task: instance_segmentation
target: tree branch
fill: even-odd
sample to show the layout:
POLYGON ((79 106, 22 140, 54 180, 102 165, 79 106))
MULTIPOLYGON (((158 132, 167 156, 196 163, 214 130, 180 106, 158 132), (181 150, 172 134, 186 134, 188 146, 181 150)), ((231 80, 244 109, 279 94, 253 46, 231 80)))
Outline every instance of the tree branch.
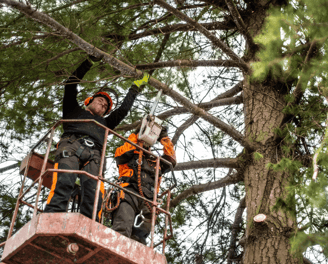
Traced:
POLYGON ((241 81, 233 87, 227 91, 219 95, 211 101, 214 101, 220 99, 236 96, 234 95, 238 94, 241 90, 242 92, 243 86, 243 81, 241 81))
POLYGON ((172 139, 172 142, 175 146, 177 142, 182 133, 189 127, 197 121, 200 118, 196 116, 192 116, 186 120, 176 131, 172 139))
POLYGON ((178 60, 174 61, 159 62, 155 63, 143 64, 136 65, 136 68, 140 70, 146 70, 163 68, 168 67, 197 67, 201 66, 206 67, 237 67, 242 69, 244 66, 244 64, 236 61, 234 60, 195 60, 197 61, 189 60, 178 60))
MULTIPOLYGON (((217 100, 199 104, 198 107, 203 108, 212 108, 214 107, 227 105, 240 104, 242 103, 242 96, 236 96, 238 97, 225 98, 217 100)), ((175 115, 187 113, 189 112, 186 108, 182 107, 177 107, 175 108, 167 111, 156 116, 159 118, 163 120, 175 115)), ((127 131, 135 128, 139 125, 141 121, 137 121, 131 124, 123 125, 122 125, 116 128, 115 131, 127 131)))
MULTIPOLYGON (((77 0, 75 1, 70 3, 56 8, 48 11, 45 11, 43 12, 48 14, 59 10, 73 5, 79 3, 87 1, 88 0, 77 0)), ((20 14, 19 16, 12 21, 7 24, 8 25, 3 26, 3 28, 6 28, 12 24, 16 22, 23 17, 24 17, 24 14, 20 14)))
MULTIPOLYGON (((242 81, 229 90, 219 95, 210 102, 220 99, 223 99, 229 97, 231 97, 237 94, 241 91, 242 91, 243 82, 242 81)), ((115 131, 128 131, 133 129, 137 127, 140 123, 140 121, 138 121, 131 124, 123 125, 122 125, 116 128, 115 127, 115 131)), ((164 119, 165 119, 171 116, 164 117, 168 114, 166 113, 172 111, 170 110, 168 111, 163 113, 158 116, 159 118, 164 119)))
MULTIPOLYGON (((144 31, 144 32, 136 34, 129 34, 127 37, 128 40, 136 40, 144 37, 156 35, 161 34, 166 34, 175 32, 179 31, 183 32, 192 31, 197 31, 197 29, 191 25, 187 24, 173 24, 175 25, 170 25, 159 28, 144 31)), ((235 27, 230 24, 225 22, 215 22, 211 23, 201 23, 199 24, 208 30, 228 30, 233 28, 235 27)), ((103 36, 106 38, 123 39, 126 37, 121 35, 109 33, 103 36)))
POLYGON ((313 264, 310 260, 304 257, 303 258, 303 263, 306 264, 313 264))
POLYGON ((310 57, 310 55, 313 49, 316 45, 317 42, 315 41, 314 40, 311 44, 306 56, 305 60, 304 61, 304 65, 302 70, 301 75, 299 79, 295 89, 293 93, 293 95, 295 98, 295 104, 298 104, 300 100, 303 95, 304 91, 303 93, 302 84, 303 78, 302 78, 304 74, 306 66, 309 61, 310 57))
POLYGON ((254 44, 253 38, 251 36, 247 30, 247 28, 239 13, 239 12, 232 0, 225 0, 226 3, 231 14, 236 25, 238 29, 245 37, 247 41, 249 46, 253 46, 254 44))
POLYGON ((19 45, 23 43, 25 43, 29 41, 37 39, 41 39, 49 37, 50 35, 55 36, 57 36, 50 33, 45 33, 44 35, 40 35, 34 36, 27 40, 26 39, 22 39, 22 40, 11 43, 7 45, 3 45, 0 49, 1 50, 9 48, 13 46, 19 45))
POLYGON ((81 49, 77 47, 69 50, 63 51, 65 52, 60 53, 55 56, 54 57, 42 62, 39 64, 33 67, 34 68, 39 67, 41 65, 47 63, 45 64, 49 64, 52 61, 57 59, 65 55, 75 51, 81 50, 81 49))
POLYGON ((232 264, 232 260, 235 256, 236 242, 236 238, 238 234, 239 228, 240 230, 240 225, 242 222, 242 216, 244 211, 246 207, 246 205, 245 196, 240 202, 239 206, 236 213, 234 222, 232 226, 232 230, 231 235, 229 252, 228 257, 228 264, 232 264))
MULTIPOLYGON (((164 37, 160 47, 157 53, 156 57, 154 61, 154 63, 158 62, 161 57, 164 50, 166 44, 169 39, 170 35, 171 34, 167 34, 165 35, 164 36, 164 37)), ((149 76, 153 76, 152 75, 155 70, 151 70, 149 73, 149 76)), ((144 85, 139 88, 144 88, 145 85, 144 85)))
POLYGON ((2 168, 0 168, 0 173, 2 173, 8 170, 10 170, 16 168, 20 166, 20 163, 16 163, 2 168))
POLYGON ((49 11, 45 11, 45 13, 50 13, 60 10, 64 8, 69 7, 76 4, 83 2, 85 2, 88 0, 77 0, 75 1, 74 1, 65 5, 58 7, 49 11))
MULTIPOLYGON (((229 105, 240 104, 244 101, 243 100, 242 96, 235 96, 237 97, 225 98, 221 99, 204 103, 199 104, 198 107, 207 110, 215 107, 229 105)), ((186 108, 182 107, 177 107, 175 108, 167 111, 157 116, 160 117, 158 118, 165 119, 171 116, 181 114, 187 113, 189 112, 186 108)))
POLYGON ((237 173, 233 173, 235 174, 229 175, 217 181, 204 184, 195 185, 186 190, 181 193, 171 201, 170 206, 170 208, 174 208, 184 200, 193 195, 197 194, 216 189, 221 188, 228 185, 234 184, 239 182, 240 180, 237 175, 237 173))
MULTIPOLYGON (((156 18, 152 20, 150 20, 138 27, 132 34, 140 30, 149 28, 154 25, 159 23, 160 22, 165 21, 163 20, 168 19, 174 15, 171 13, 166 13, 166 14, 159 18, 156 18)), ((195 8, 208 6, 208 4, 198 4, 194 5, 187 5, 180 7, 177 8, 178 10, 182 10, 191 9, 195 8)))
MULTIPOLYGON (((160 47, 157 54, 155 59, 154 62, 155 63, 157 63, 160 59, 164 50, 165 47, 169 39, 170 35, 171 34, 165 34, 160 47)), ((151 70, 149 73, 150 77, 153 74, 154 70, 151 70)))
MULTIPOLYGON (((103 61, 115 68, 121 71, 122 75, 130 76, 134 78, 142 78, 144 73, 126 64, 107 53, 95 47, 78 36, 47 15, 32 9, 31 7, 19 2, 11 0, 0 0, 0 3, 4 3, 19 10, 26 15, 39 22, 48 26, 84 50, 90 55, 97 57, 103 57, 103 61)), ((164 95, 165 94, 169 96, 182 105, 191 113, 202 118, 229 135, 235 140, 252 152, 258 144, 253 142, 249 142, 239 131, 190 102, 188 99, 159 81, 151 77, 147 83, 159 90, 162 90, 164 95)), ((165 3, 160 0, 155 0, 158 1, 165 3)))
POLYGON ((236 158, 220 158, 216 159, 211 159, 195 161, 191 161, 182 163, 178 163, 174 169, 174 171, 178 171, 195 169, 208 168, 219 168, 217 167, 226 168, 240 168, 238 163, 238 159, 236 158))
MULTIPOLYGON (((199 117, 192 116, 179 127, 176 131, 172 140, 172 142, 175 146, 177 142, 182 133, 189 127, 196 122, 199 118, 199 117)), ((242 90, 242 82, 240 82, 232 88, 226 92, 222 94, 221 94, 209 102, 214 102, 217 100, 222 99, 233 96, 238 93, 242 90)), ((243 98, 244 97, 241 97, 241 101, 243 98)), ((207 109, 211 109, 210 107, 207 109)))
POLYGON ((237 55, 224 43, 209 31, 197 22, 173 7, 162 0, 154 0, 155 3, 161 6, 171 12, 177 17, 198 29, 198 31, 205 35, 214 45, 218 47, 232 59, 243 64, 243 70, 248 73, 249 69, 249 68, 247 64, 237 55))

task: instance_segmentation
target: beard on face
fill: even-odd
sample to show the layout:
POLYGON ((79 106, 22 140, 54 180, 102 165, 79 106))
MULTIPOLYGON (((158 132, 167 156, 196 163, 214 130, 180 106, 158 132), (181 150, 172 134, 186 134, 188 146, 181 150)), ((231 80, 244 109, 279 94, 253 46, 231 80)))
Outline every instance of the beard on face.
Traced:
POLYGON ((100 111, 102 110, 98 110, 102 108, 103 107, 98 106, 98 103, 94 102, 93 102, 87 106, 86 109, 90 111, 93 115, 102 116, 104 115, 106 110, 100 111))

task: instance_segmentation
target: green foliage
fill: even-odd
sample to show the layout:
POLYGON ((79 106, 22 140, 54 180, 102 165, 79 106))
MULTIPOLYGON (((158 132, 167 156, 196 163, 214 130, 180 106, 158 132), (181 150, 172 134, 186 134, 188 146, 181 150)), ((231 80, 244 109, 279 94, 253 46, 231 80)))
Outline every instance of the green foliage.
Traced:
POLYGON ((286 199, 282 199, 281 197, 278 198, 275 205, 273 206, 272 210, 275 211, 282 210, 288 212, 289 212, 292 217, 295 217, 295 201, 293 193, 290 195, 288 195, 286 199))
POLYGON ((283 158, 276 164, 268 163, 267 166, 268 169, 272 169, 278 171, 287 171, 291 173, 297 173, 302 166, 302 165, 299 161, 295 160, 292 160, 288 158, 283 158))
MULTIPOLYGON (((275 90, 288 106, 282 111, 289 119, 282 127, 274 128, 278 139, 275 153, 271 153, 272 161, 266 167, 287 176, 289 185, 284 191, 289 194, 279 198, 273 210, 282 210, 290 212, 293 218, 297 207, 297 220, 302 224, 310 226, 308 233, 298 232, 292 241, 293 248, 303 251, 309 246, 320 244, 327 251, 323 241, 328 238, 324 229, 322 215, 328 212, 326 195, 328 168, 326 145, 321 149, 318 158, 319 173, 317 182, 310 181, 314 170, 307 167, 305 160, 317 147, 319 138, 324 136, 323 126, 328 108, 322 95, 327 97, 328 77, 326 30, 328 13, 325 0, 305 0, 301 1, 291 1, 285 6, 270 10, 265 25, 254 41, 260 46, 260 52, 254 57, 250 58, 253 74, 250 81, 275 90), (296 104, 295 90, 297 86, 302 93, 302 99, 296 104)), ((22 146, 27 138, 32 141, 62 116, 63 83, 87 56, 85 52, 55 32, 16 11, 4 12, 0 11, 0 110, 1 114, 0 145, 1 158, 8 159, 13 151, 11 147, 15 141, 22 146)), ((116 0, 72 2, 71 1, 29 1, 86 41, 130 65, 149 64, 155 61, 164 38, 164 33, 154 33, 140 38, 141 33, 154 32, 160 28, 185 24, 180 19, 151 2, 132 0, 126 1, 116 0)), ((246 191, 241 187, 226 192, 215 190, 202 195, 193 195, 181 202, 175 209, 171 210, 175 237, 168 242, 167 259, 169 263, 193 263, 195 252, 202 254, 206 263, 218 263, 227 257, 234 208, 229 203, 233 200, 239 200, 246 191), (186 233, 196 233, 197 239, 192 240, 186 233)), ((240 69, 225 67, 212 67, 204 74, 189 67, 155 69, 153 77, 168 85, 196 105, 216 96, 249 75, 241 76, 240 69), (188 75, 192 72, 197 72, 197 76, 192 79, 188 75)), ((192 161, 206 157, 220 158, 234 157, 243 150, 221 130, 199 119, 193 126, 195 134, 191 137, 186 132, 184 145, 179 143, 177 149, 184 160, 192 161), (202 158, 198 156, 200 145, 207 150, 202 158)), ((227 56, 193 28, 191 31, 172 31, 158 61, 183 60, 223 59, 227 56)), ((222 0, 195 8, 179 6, 180 10, 199 23, 219 23, 226 30, 215 30, 220 39, 241 56, 250 54, 241 33, 236 30, 222 0)), ((106 85, 118 91, 120 104, 133 80, 103 62, 97 62, 85 76, 79 88, 78 100, 82 103, 85 98, 106 85)), ((211 109, 211 113, 240 131, 248 130, 253 143, 260 142, 267 137, 267 133, 249 131, 251 126, 243 124, 242 106, 231 105, 224 108, 211 109)), ((209 168, 202 170, 183 172, 179 175, 176 196, 194 185, 217 181, 227 171, 209 168)), ((140 119, 150 107, 157 90, 148 85, 139 97, 134 107, 122 124, 130 124, 140 119)), ((257 30, 261 29, 261 22, 252 20, 259 9, 263 13, 268 7, 253 1, 235 1, 245 23, 258 23, 257 30)), ((0 196, 4 229, 8 229, 8 220, 15 202, 14 195, 5 193, 0 196)), ((179 107, 180 103, 163 96, 159 113, 179 107)), ((117 147, 124 143, 120 140, 112 138, 106 153, 112 158, 117 147)), ((185 120, 185 116, 170 118, 167 122, 177 130, 185 120)), ((22 211, 16 229, 29 220, 29 213, 22 211)), ((253 159, 259 163, 265 161, 263 152, 253 152, 253 159)), ((274 109, 279 108, 281 103, 273 100, 267 104, 274 109)), ((248 166, 245 157, 239 156, 239 160, 244 162, 243 166, 248 166)), ((129 135, 131 131, 120 131, 120 135, 129 135)), ((200 4, 189 0, 188 5, 200 4)), ((278 1, 266 1, 271 4, 278 1)))
POLYGON ((323 249, 322 253, 326 256, 328 256, 328 247, 327 242, 328 236, 328 232, 323 233, 319 233, 307 234, 304 232, 298 232, 297 235, 292 238, 291 241, 292 249, 291 247, 292 252, 304 252, 307 248, 311 246, 320 245, 323 249))
MULTIPOLYGON (((14 210, 16 205, 17 197, 19 189, 14 190, 10 189, 10 186, 2 184, 0 187, 0 207, 1 231, 0 242, 6 241, 14 210)), ((31 219, 31 213, 32 213, 30 209, 23 211, 19 210, 17 215, 17 219, 14 226, 13 233, 20 229, 23 225, 31 219)))
POLYGON ((254 152, 253 155, 255 161, 257 161, 263 158, 263 155, 257 152, 254 152))
MULTIPOLYGON (((81 50, 66 52, 76 47, 59 36, 51 33, 49 29, 31 19, 28 19, 16 12, 1 12, 0 17, 1 30, 0 41, 4 47, 0 60, 0 64, 7 67, 0 67, 0 83, 4 83, 5 92, 0 98, 0 110, 2 114, 2 120, 6 125, 6 131, 12 131, 12 136, 20 136, 27 137, 33 135, 37 131, 44 130, 61 117, 61 103, 63 94, 62 83, 86 57, 86 53, 81 50)), ((78 4, 73 7, 69 4, 58 7, 54 0, 46 2, 38 3, 38 8, 49 14, 56 20, 90 43, 109 53, 121 44, 115 40, 115 36, 122 36, 126 38, 132 31, 148 21, 153 14, 152 7, 140 5, 134 9, 126 9, 126 3, 119 1, 91 1, 78 4), (103 42, 103 37, 113 33, 116 34, 108 37, 108 41, 103 42)), ((127 42, 122 43, 119 53, 123 61, 134 65, 153 62, 162 39, 154 36, 141 41, 127 42)), ((91 93, 99 89, 105 83, 114 79, 119 73, 104 63, 98 63, 86 74, 79 98, 81 102, 91 93)), ((172 35, 167 47, 167 51, 163 56, 171 59, 184 58, 192 59, 193 55, 190 48, 193 44, 193 39, 185 34, 172 35)), ((153 77, 166 80, 170 74, 169 83, 174 83, 181 90, 186 92, 186 81, 180 74, 165 70, 162 70, 154 73, 153 77)), ((130 87, 131 79, 121 80, 114 88, 119 91, 130 87)), ((139 1, 129 1, 129 5, 139 5, 139 1)), ((171 17, 172 22, 175 17, 171 17)), ((150 91, 155 91, 149 87, 150 91)))
POLYGON ((286 81, 289 78, 302 76, 302 85, 304 91, 308 84, 308 80, 315 74, 317 76, 324 76, 327 71, 327 53, 320 51, 316 48, 316 44, 322 45, 326 48, 325 40, 328 37, 326 29, 326 21, 325 16, 327 12, 326 3, 324 0, 315 1, 315 4, 310 0, 304 1, 295 1, 291 4, 281 8, 272 9, 261 34, 256 39, 257 43, 261 44, 262 50, 258 55, 259 62, 252 63, 254 72, 253 77, 258 80, 264 80, 270 72, 271 77, 286 81), (314 45, 312 51, 308 56, 311 60, 311 64, 304 67, 304 62, 307 55, 307 51, 312 44, 314 45), (305 42, 307 45, 302 46, 305 42))

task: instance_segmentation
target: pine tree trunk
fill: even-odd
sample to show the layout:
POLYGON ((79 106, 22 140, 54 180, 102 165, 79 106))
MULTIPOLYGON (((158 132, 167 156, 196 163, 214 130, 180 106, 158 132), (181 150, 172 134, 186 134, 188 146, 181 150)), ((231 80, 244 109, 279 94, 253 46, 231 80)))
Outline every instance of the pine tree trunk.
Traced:
POLYGON ((290 253, 290 245, 289 238, 291 233, 296 227, 296 223, 295 214, 289 210, 294 206, 292 204, 288 210, 283 209, 273 210, 278 198, 286 199, 288 188, 288 178, 292 176, 285 172, 277 172, 269 169, 265 166, 270 162, 275 163, 281 159, 281 152, 278 145, 273 142, 274 134, 274 128, 278 127, 283 117, 282 111, 285 105, 283 96, 277 92, 275 86, 264 86, 260 84, 255 84, 251 85, 245 83, 244 88, 244 95, 246 134, 248 139, 262 143, 263 145, 262 149, 256 150, 264 157, 256 161, 253 155, 250 161, 246 163, 244 177, 246 192, 247 220, 246 235, 246 241, 244 257, 244 264, 272 264, 276 263, 283 264, 303 263, 302 258, 298 258, 290 253), (258 214, 263 214, 268 217, 263 223, 257 223, 252 219, 258 214))

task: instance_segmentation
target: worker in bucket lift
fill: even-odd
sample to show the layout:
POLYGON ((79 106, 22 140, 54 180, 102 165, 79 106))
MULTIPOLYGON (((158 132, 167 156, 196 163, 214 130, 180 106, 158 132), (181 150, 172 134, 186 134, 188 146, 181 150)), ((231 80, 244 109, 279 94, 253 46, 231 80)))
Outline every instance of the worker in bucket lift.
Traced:
MULTIPOLYGON (((148 199, 153 200, 153 195, 155 179, 156 165, 156 158, 145 153, 142 153, 142 158, 139 154, 140 151, 127 142, 116 150, 115 155, 115 159, 119 169, 119 179, 121 187, 123 187, 148 199)), ((121 191, 119 194, 120 196, 120 202, 118 208, 112 212, 112 229, 122 234, 146 245, 146 239, 150 233, 151 229, 151 204, 148 203, 139 198, 126 192, 121 191), (138 227, 134 225, 136 216, 141 214, 141 216, 136 223, 138 227), (140 225, 141 219, 144 222, 140 225)), ((176 157, 173 143, 168 136, 167 128, 163 127, 159 136, 158 140, 163 146, 164 155, 162 157, 172 163, 173 167, 176 165, 176 157)), ((162 175, 170 170, 170 166, 164 162, 160 162, 159 174, 158 191, 162 176, 162 175)), ((128 139, 134 143, 139 143, 138 138, 139 128, 135 132, 130 135, 128 139)))
MULTIPOLYGON (((111 97, 105 92, 99 92, 88 98, 84 101, 85 109, 80 106, 77 100, 77 85, 94 63, 103 59, 89 56, 76 70, 65 83, 65 89, 63 101, 63 119, 91 119, 111 129, 113 129, 125 118, 132 106, 137 96, 149 79, 149 75, 145 74, 143 79, 133 82, 137 85, 132 85, 124 99, 120 107, 108 115, 112 108, 113 104, 111 97)), ((55 156, 55 169, 76 170, 83 170, 98 177, 99 173, 101 154, 105 134, 105 130, 93 123, 63 123, 64 132, 59 142, 55 156)), ((65 212, 67 205, 69 199, 78 175, 70 173, 60 173, 54 172, 52 185, 44 212, 65 212)), ((97 181, 92 179, 80 173, 81 193, 80 213, 92 219, 93 208, 97 181)), ((96 220, 100 222, 102 201, 104 197, 104 186, 102 181, 101 183, 96 220)))

